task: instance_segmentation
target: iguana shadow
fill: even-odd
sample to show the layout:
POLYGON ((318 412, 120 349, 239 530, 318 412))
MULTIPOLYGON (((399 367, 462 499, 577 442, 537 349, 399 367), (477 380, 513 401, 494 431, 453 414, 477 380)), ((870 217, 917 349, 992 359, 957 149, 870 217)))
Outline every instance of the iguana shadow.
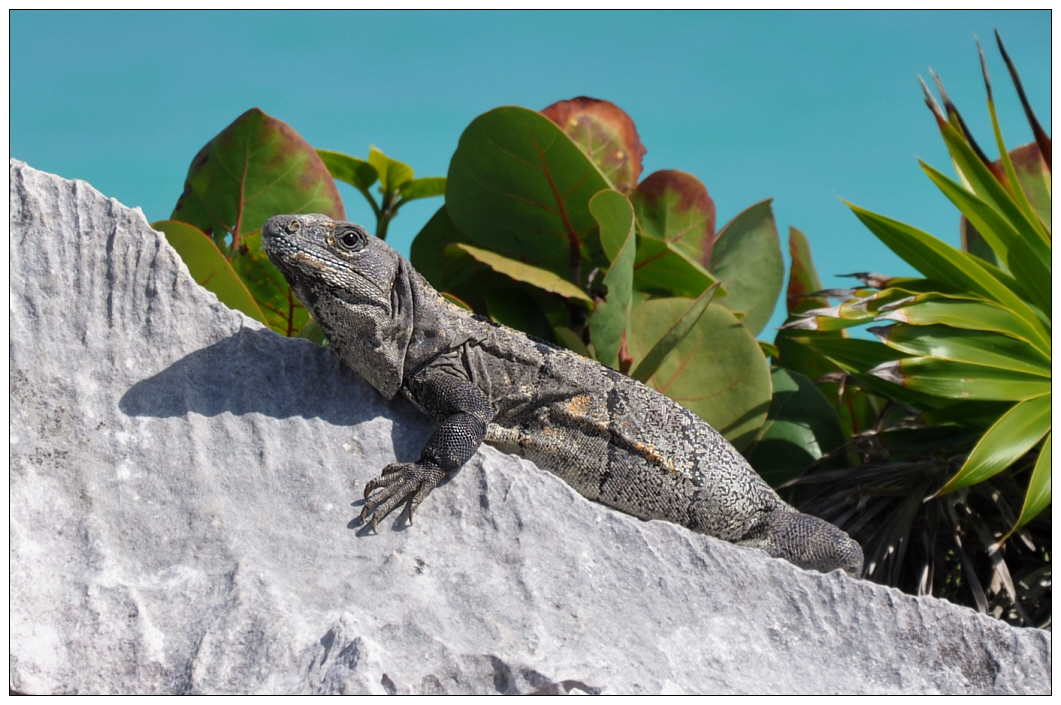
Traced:
POLYGON ((212 417, 226 412, 236 415, 255 413, 278 419, 294 417, 319 418, 336 426, 353 426, 383 415, 393 419, 392 436, 400 459, 404 460, 410 427, 422 426, 429 433, 430 421, 401 399, 386 401, 364 380, 341 364, 332 351, 304 340, 284 338, 267 329, 243 328, 231 336, 188 354, 159 372, 132 385, 119 400, 119 410, 129 416, 180 417, 191 413, 212 417))

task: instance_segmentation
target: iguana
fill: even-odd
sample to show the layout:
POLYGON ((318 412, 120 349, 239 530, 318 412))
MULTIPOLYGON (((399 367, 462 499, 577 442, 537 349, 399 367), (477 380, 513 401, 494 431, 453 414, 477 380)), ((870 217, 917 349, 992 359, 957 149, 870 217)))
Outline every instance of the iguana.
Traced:
POLYGON ((860 546, 834 525, 791 508, 756 474, 742 456, 711 426, 667 397, 612 369, 460 309, 441 296, 393 249, 360 226, 319 215, 280 215, 270 218, 262 228, 262 247, 321 327, 341 359, 389 400, 400 392, 438 424, 416 463, 392 463, 366 485, 362 521, 377 522, 406 500, 409 519, 436 485, 470 459, 484 440, 503 451, 520 455, 562 478, 584 496, 643 519, 661 519, 744 546, 757 548, 804 568, 860 574, 864 557, 860 546))

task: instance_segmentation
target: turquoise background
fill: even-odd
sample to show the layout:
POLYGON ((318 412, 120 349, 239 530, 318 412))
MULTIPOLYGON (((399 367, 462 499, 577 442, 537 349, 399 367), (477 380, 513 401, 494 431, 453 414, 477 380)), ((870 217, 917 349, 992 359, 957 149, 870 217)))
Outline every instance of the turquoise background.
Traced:
MULTIPOLYGON (((1041 122, 1050 126, 1050 11, 832 12, 59 12, 11 11, 10 155, 43 170, 82 180, 157 220, 169 217, 195 152, 239 115, 254 105, 287 122, 314 146, 366 157, 370 144, 411 165, 419 176, 444 175, 462 130, 478 113, 511 103, 537 109, 582 94, 615 102, 633 117, 647 151, 644 174, 667 167, 691 172, 704 182, 716 204, 719 227, 751 204, 772 196, 785 255, 789 225, 807 233, 825 286, 850 285, 830 275, 867 270, 893 274, 913 273, 857 221, 839 198, 904 221, 958 245, 958 212, 931 184, 916 163, 917 156, 951 174, 952 168, 916 78, 935 68, 984 150, 996 157, 973 33, 984 43, 1007 145, 1016 146, 1032 139, 991 32, 999 28, 1041 122)), ((407 205, 392 225, 388 240, 403 254, 441 199, 407 205)), ((341 187, 349 218, 371 225, 375 221, 358 193, 341 187)), ((783 299, 762 338, 771 339, 784 317, 783 299)))

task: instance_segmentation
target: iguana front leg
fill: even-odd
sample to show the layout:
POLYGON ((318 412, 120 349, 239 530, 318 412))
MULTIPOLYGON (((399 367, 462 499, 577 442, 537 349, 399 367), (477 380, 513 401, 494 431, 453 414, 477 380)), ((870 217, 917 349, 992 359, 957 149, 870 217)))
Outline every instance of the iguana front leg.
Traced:
POLYGON ((363 523, 371 517, 373 531, 381 519, 407 498, 408 519, 411 524, 413 514, 423 500, 446 475, 459 469, 476 451, 483 441, 492 413, 486 396, 477 386, 448 372, 428 368, 415 375, 407 384, 409 393, 422 409, 440 422, 415 463, 393 463, 383 469, 381 476, 368 482, 364 491, 365 503, 361 516, 363 523))

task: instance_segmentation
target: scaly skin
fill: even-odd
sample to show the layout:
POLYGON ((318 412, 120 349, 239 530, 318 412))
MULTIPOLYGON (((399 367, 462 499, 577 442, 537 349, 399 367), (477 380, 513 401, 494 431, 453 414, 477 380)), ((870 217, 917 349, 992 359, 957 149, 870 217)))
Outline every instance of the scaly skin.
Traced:
POLYGON ((586 497, 641 518, 667 520, 702 533, 761 550, 805 568, 827 571, 839 568, 858 575, 864 559, 860 547, 842 531, 818 518, 799 513, 783 501, 720 434, 690 411, 632 379, 574 353, 538 341, 449 304, 394 250, 356 224, 334 221, 321 214, 271 217, 262 229, 264 249, 326 333, 342 361, 364 377, 389 400, 399 391, 439 423, 416 463, 393 463, 366 486, 362 520, 377 522, 405 500, 410 518, 423 500, 446 475, 459 469, 485 440, 500 449, 526 458, 562 478, 586 497))

